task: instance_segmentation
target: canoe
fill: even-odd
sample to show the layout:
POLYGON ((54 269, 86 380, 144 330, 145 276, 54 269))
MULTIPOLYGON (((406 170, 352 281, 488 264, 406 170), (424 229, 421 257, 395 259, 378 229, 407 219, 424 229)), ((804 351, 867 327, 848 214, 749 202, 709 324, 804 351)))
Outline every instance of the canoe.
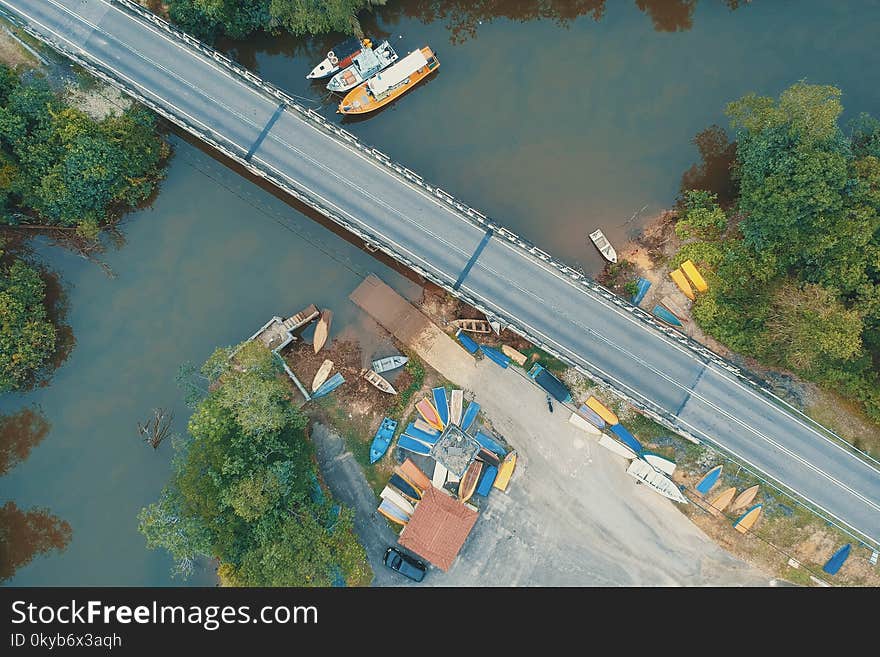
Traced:
POLYGON ((686 297, 693 301, 695 297, 694 293, 684 274, 680 268, 675 270, 671 271, 669 275, 686 297))
POLYGON ((330 393, 341 385, 344 381, 342 374, 337 372, 336 374, 321 385, 312 395, 312 399, 320 397, 330 393))
POLYGON ((616 251, 604 235, 600 228, 589 234, 590 239, 605 259, 612 263, 617 263, 617 256, 616 251))
POLYGON ((676 468, 675 462, 661 455, 650 452, 643 452, 642 457, 645 460, 654 467, 667 475, 672 476, 676 468))
POLYGON ((660 300, 660 304, 675 315, 678 320, 682 322, 688 321, 688 315, 680 306, 672 296, 668 295, 664 295, 660 300))
POLYGON ((380 494, 380 497, 385 500, 389 501, 411 515, 414 511, 414 507, 411 502, 406 499, 400 492, 390 485, 386 485, 380 494))
POLYGON ((631 476, 642 482, 656 492, 676 502, 685 504, 689 503, 687 499, 673 482, 665 475, 655 469, 644 460, 637 458, 631 462, 626 472, 631 476))
POLYGON ((485 320, 473 319, 457 319, 451 321, 450 324, 464 331, 479 334, 489 334, 493 331, 489 322, 485 320))
POLYGON ((730 507, 730 511, 736 511, 745 507, 753 501, 757 494, 759 489, 759 485, 755 485, 741 492, 740 495, 736 497, 730 507))
POLYGON ((498 474, 498 468, 494 466, 490 465, 482 469, 484 470, 480 478, 475 493, 483 497, 487 497, 498 474))
POLYGON ((333 367, 333 360, 325 359, 315 375, 313 379, 311 391, 314 392, 326 381, 333 367))
POLYGON ((642 453, 643 448, 639 441, 621 424, 618 423, 610 427, 610 431, 624 444, 638 455, 642 453))
POLYGON ((644 298, 651 285, 650 281, 642 277, 639 277, 637 283, 637 291, 631 298, 631 304, 638 306, 644 298))
POLYGON ((389 479, 389 484, 393 485, 393 486, 412 502, 416 502, 420 499, 422 494, 419 489, 404 477, 394 472, 389 479))
POLYGON ((747 533, 756 523, 760 517, 763 505, 759 503, 759 504, 753 506, 741 516, 733 525, 737 531, 743 534, 747 533))
POLYGON ((375 373, 381 373, 393 370, 403 366, 409 361, 408 357, 399 355, 382 358, 372 361, 371 368, 375 373))
POLYGON ((383 499, 377 511, 389 520, 398 524, 406 525, 410 517, 401 509, 387 500, 383 499))
POLYGON ((426 455, 430 454, 431 448, 421 442, 420 442, 403 434, 398 438, 398 448, 420 455, 426 455))
POLYGON ((480 410, 480 404, 474 401, 471 401, 465 411, 461 422, 460 427, 463 431, 467 432, 475 420, 480 410))
POLYGON ((603 429, 606 425, 605 421, 594 411, 585 404, 583 404, 578 408, 577 413, 593 424, 596 428, 603 429))
POLYGON ((432 483, 435 488, 443 488, 446 482, 448 474, 448 469, 440 463, 435 461, 435 466, 432 478, 432 483))
POLYGON ((689 259, 681 264, 681 268, 696 290, 700 292, 704 292, 708 290, 708 286, 705 280, 696 268, 693 262, 689 259))
POLYGON ((436 409, 431 402, 426 398, 425 398, 416 403, 416 409, 425 421, 436 429, 443 431, 444 426, 436 409))
POLYGON ((306 76, 309 79, 321 79, 329 76, 350 65, 354 57, 361 52, 365 43, 356 37, 351 37, 334 46, 332 50, 327 53, 327 57, 320 63, 312 69, 310 73, 306 76))
POLYGON ((496 349, 481 344, 480 350, 491 360, 504 369, 506 369, 510 362, 510 358, 496 349))
POLYGON ((466 350, 471 354, 475 354, 479 348, 479 344, 463 332, 462 329, 458 329, 455 336, 466 350))
POLYGON ((436 443, 439 437, 424 433, 414 429, 410 430, 405 430, 403 434, 408 438, 415 440, 430 448, 436 443))
POLYGON ((451 423, 456 425, 460 425, 462 413, 463 401, 463 390, 453 390, 450 397, 449 416, 451 423))
POLYGON ((401 465, 395 467, 395 472, 402 476, 424 492, 431 486, 431 482, 425 474, 411 459, 407 458, 401 465))
POLYGON ((432 435, 440 436, 440 431, 435 428, 426 422, 421 418, 416 418, 413 423, 411 423, 413 427, 419 430, 432 435))
POLYGON ((332 311, 328 309, 327 310, 323 310, 320 318, 316 326, 313 338, 313 343, 314 353, 318 353, 325 344, 328 338, 333 315, 332 311))
POLYGON ((338 112, 345 115, 365 114, 385 106, 416 86, 433 72, 439 69, 439 61, 434 53, 428 46, 410 53, 388 68, 353 89, 343 98, 338 107, 338 112))
POLYGON ((670 311, 661 304, 656 304, 652 310, 653 315, 662 321, 672 326, 682 326, 681 321, 670 311))
POLYGON ((712 499, 708 501, 708 509, 711 514, 718 517, 730 503, 736 494, 736 487, 730 487, 715 495, 712 499))
POLYGON ((482 446, 476 457, 485 463, 496 467, 500 466, 501 458, 495 453, 483 447, 482 446))
POLYGON ((510 358, 513 362, 517 363, 521 367, 525 366, 528 357, 512 347, 508 345, 502 345, 501 347, 502 353, 510 358))
POLYGON ((609 409, 593 396, 591 396, 585 401, 586 406, 592 410, 604 420, 608 425, 614 425, 619 423, 618 417, 609 409))
POLYGON ((467 502, 472 496, 476 488, 483 466, 482 461, 474 460, 470 465, 459 483, 458 492, 459 499, 463 502, 467 502))
POLYGON ((695 486, 696 491, 702 495, 706 495, 709 491, 718 481, 722 471, 723 465, 717 465, 704 475, 702 479, 695 486))
POLYGON ((517 455, 516 451, 511 451, 500 464, 497 476, 493 483, 493 487, 505 492, 515 468, 517 460, 517 455))
POLYGON ((481 431, 477 431, 474 437, 479 444, 483 447, 502 457, 506 455, 508 450, 506 450, 503 446, 481 431))
POLYGON ((394 388, 384 377, 370 369, 367 369, 362 372, 362 377, 379 390, 388 394, 396 395, 398 393, 394 388))
POLYGON ((437 387, 432 389, 432 395, 435 409, 437 410, 441 423, 445 427, 449 422, 449 409, 446 391, 444 387, 437 387))
POLYGON ((592 435, 601 435, 601 431, 595 426, 589 422, 580 415, 576 413, 572 413, 569 419, 569 423, 586 432, 592 435))
POLYGON ((382 421, 373 438, 370 449, 370 463, 372 464, 379 460, 386 452, 394 435, 398 422, 386 417, 382 421))
POLYGON ((851 548, 851 544, 846 544, 837 550, 825 564, 822 569, 825 572, 833 575, 837 573, 850 554, 851 548))
POLYGON ((614 453, 627 459, 634 459, 639 456, 630 448, 619 441, 608 435, 603 433, 598 442, 602 446, 614 453))

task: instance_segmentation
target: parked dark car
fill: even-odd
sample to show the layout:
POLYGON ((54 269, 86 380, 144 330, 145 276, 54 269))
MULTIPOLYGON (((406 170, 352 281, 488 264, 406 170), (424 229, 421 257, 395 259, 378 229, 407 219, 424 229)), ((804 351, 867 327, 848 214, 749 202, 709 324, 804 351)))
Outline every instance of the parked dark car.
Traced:
POLYGON ((393 547, 389 547, 386 551, 383 561, 386 566, 417 582, 421 582, 424 579, 427 569, 424 563, 412 557, 393 547))

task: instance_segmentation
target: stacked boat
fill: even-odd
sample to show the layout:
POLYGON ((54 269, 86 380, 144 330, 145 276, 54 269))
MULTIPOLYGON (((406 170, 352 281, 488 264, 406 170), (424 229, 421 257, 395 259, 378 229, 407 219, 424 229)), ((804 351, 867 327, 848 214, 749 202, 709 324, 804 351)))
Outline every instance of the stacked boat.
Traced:
POLYGON ((345 92, 368 80, 398 60, 398 55, 387 40, 381 43, 377 48, 366 47, 353 57, 351 64, 334 75, 327 85, 327 89, 334 92, 345 92))

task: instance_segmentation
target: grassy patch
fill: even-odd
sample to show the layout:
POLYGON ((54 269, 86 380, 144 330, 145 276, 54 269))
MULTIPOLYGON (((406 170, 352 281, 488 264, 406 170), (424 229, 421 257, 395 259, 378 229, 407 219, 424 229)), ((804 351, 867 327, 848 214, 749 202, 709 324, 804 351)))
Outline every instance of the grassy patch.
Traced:
POLYGON ((416 355, 408 354, 409 360, 404 369, 411 375, 412 379, 410 385, 404 390, 398 393, 396 403, 389 409, 388 413, 389 417, 395 417, 401 414, 408 406, 414 394, 422 388, 425 378, 425 368, 423 363, 416 355))
POLYGON ((568 368, 567 364, 539 348, 534 346, 521 351, 527 358, 526 364, 523 369, 527 370, 531 368, 535 361, 539 361, 546 369, 557 375, 561 376, 568 368))

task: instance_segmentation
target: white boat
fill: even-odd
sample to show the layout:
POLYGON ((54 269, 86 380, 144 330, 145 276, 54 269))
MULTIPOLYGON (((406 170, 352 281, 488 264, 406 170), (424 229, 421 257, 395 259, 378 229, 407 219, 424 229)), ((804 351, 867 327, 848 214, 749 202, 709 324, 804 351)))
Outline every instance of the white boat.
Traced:
POLYGON ((381 43, 377 48, 365 48, 353 58, 351 65, 336 73, 327 84, 327 89, 334 92, 344 92, 349 90, 369 79, 392 64, 398 59, 398 55, 387 40, 381 43))
POLYGON ((386 485, 380 495, 381 498, 390 502, 410 515, 414 512, 414 507, 397 489, 390 485, 386 485))
POLYGON ((363 370, 362 376, 365 379, 375 387, 381 391, 389 394, 396 395, 397 393, 394 387, 385 379, 382 376, 371 370, 363 370))
POLYGON ((399 355, 373 360, 371 368, 375 373, 380 373, 393 370, 405 365, 408 361, 408 357, 399 355))
POLYGON ((597 443, 610 451, 626 459, 633 459, 637 458, 637 454, 627 446, 606 434, 604 432, 597 443))
POLYGON ((332 50, 327 53, 327 57, 311 70, 311 72, 307 75, 307 79, 318 79, 325 78, 349 66, 355 56, 361 52, 364 47, 369 45, 369 40, 362 41, 355 37, 351 37, 336 45, 332 50))
POLYGON ((317 391, 320 387, 328 378, 333 366, 333 361, 327 359, 323 361, 312 382, 312 392, 317 391))
POLYGON ((454 389, 452 391, 449 403, 449 416, 451 424, 459 425, 461 421, 463 402, 463 391, 459 389, 454 389))
POLYGON ((569 423, 586 432, 592 435, 601 435, 602 433, 598 428, 593 425, 576 413, 572 413, 569 419, 569 423))
POLYGON ((612 263, 617 263, 617 256, 616 251, 604 235, 600 228, 596 230, 588 236, 605 259, 612 263))
POLYGON ((647 452, 645 452, 642 457, 652 466, 670 476, 673 474, 676 468, 676 464, 669 459, 658 454, 647 452))
POLYGON ((677 486, 666 476, 657 470, 644 460, 637 458, 632 461, 626 472, 631 476, 644 483, 656 492, 676 502, 687 504, 688 500, 681 492, 677 486))
POLYGON ((435 461, 435 466, 432 478, 432 483, 434 487, 442 489, 447 480, 448 472, 447 468, 439 462, 435 461))

